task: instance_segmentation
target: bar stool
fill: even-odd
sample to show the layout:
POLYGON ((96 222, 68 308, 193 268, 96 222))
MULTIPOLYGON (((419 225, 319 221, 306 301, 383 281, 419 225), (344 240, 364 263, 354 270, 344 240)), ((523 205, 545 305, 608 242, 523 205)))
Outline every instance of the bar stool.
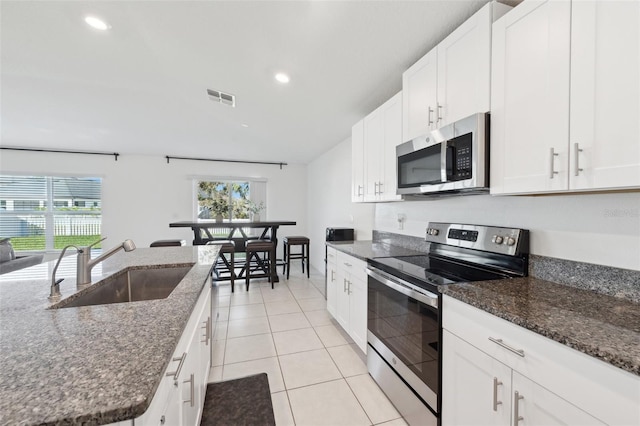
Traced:
POLYGON ((207 243, 207 245, 215 245, 220 247, 219 256, 213 268, 212 273, 216 276, 215 280, 220 281, 228 279, 230 280, 232 293, 234 290, 234 281, 236 277, 234 268, 235 264, 235 243, 231 240, 215 240, 207 243), (229 274, 224 276, 221 273, 229 274), (229 259, 225 256, 225 255, 229 255, 229 259))
POLYGON ((246 259, 244 269, 245 273, 246 289, 249 289, 250 278, 268 278, 273 289, 276 275, 275 264, 276 260, 275 251, 275 242, 268 240, 248 240, 245 245, 246 255, 246 259), (251 264, 253 259, 255 259, 255 266, 252 270, 251 264), (267 256, 260 257, 257 253, 266 253, 267 256), (252 274, 252 272, 258 271, 262 269, 262 273, 256 274, 252 274))
POLYGON ((300 236, 289 236, 283 238, 284 248, 284 255, 283 276, 286 270, 286 278, 289 279, 289 276, 291 259, 302 259, 302 272, 305 273, 305 262, 307 267, 307 276, 309 279, 309 249, 310 241, 308 237, 300 236), (291 253, 291 246, 297 246, 301 246, 301 252, 297 253, 291 253))
POLYGON ((166 240, 159 240, 155 241, 150 244, 150 247, 161 247, 180 246, 185 246, 186 244, 185 240, 175 239, 168 239, 166 240))

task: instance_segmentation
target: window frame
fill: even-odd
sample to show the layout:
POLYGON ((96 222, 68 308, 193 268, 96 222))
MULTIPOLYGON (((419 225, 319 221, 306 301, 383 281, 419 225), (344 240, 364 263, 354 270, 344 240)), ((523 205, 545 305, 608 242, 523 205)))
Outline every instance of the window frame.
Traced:
MULTIPOLYGON (((0 218, 17 218, 28 216, 34 218, 41 217, 43 225, 43 234, 31 233, 23 236, 31 236, 44 235, 44 248, 36 248, 24 250, 15 251, 23 254, 49 252, 60 252, 63 248, 55 248, 56 238, 61 237, 80 237, 87 234, 57 234, 56 230, 64 227, 59 219, 77 216, 91 216, 99 218, 98 222, 87 227, 96 227, 100 236, 102 232, 102 214, 104 176, 95 175, 87 176, 72 175, 46 174, 26 173, 28 174, 3 172, 0 177, 17 179, 24 178, 44 179, 45 190, 43 199, 36 200, 13 198, 6 197, 3 201, 3 207, 0 211, 0 218), (56 181, 63 181, 67 179, 93 180, 99 182, 99 198, 86 203, 91 205, 75 211, 72 199, 65 196, 56 196, 54 189, 56 181), (29 209, 15 209, 14 205, 15 201, 34 201, 38 203, 38 207, 29 209), (55 205, 64 202, 67 206, 55 205)), ((21 236, 7 236, 16 239, 21 236)), ((77 198, 86 202, 87 198, 79 198, 77 198)), ((75 226, 70 224, 69 228, 75 226)))

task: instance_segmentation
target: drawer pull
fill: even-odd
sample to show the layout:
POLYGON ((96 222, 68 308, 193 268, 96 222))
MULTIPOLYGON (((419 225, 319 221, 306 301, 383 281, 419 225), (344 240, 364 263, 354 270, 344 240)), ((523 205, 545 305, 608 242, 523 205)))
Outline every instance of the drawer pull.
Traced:
POLYGON ((352 264, 348 263, 349 262, 344 262, 344 265, 348 267, 352 267, 352 264))
POLYGON ((498 386, 501 386, 503 383, 498 380, 497 377, 493 377, 493 411, 496 412, 498 411, 498 405, 502 405, 502 401, 497 401, 498 395, 498 386))
POLYGON ((176 380, 177 381, 184 363, 187 354, 185 351, 181 357, 177 358, 176 357, 172 358, 172 361, 179 361, 178 367, 177 368, 175 372, 170 372, 166 373, 166 376, 173 376, 174 380, 176 380))
POLYGON ((525 355, 524 351, 521 349, 516 349, 504 343, 502 339, 497 339, 489 336, 489 340, 510 351, 514 353, 519 356, 524 357, 525 355))
POLYGON ((208 317, 207 321, 203 322, 206 326, 202 327, 205 331, 205 335, 203 336, 205 340, 201 340, 202 343, 205 343, 206 346, 208 346, 211 333, 211 319, 212 318, 208 317))

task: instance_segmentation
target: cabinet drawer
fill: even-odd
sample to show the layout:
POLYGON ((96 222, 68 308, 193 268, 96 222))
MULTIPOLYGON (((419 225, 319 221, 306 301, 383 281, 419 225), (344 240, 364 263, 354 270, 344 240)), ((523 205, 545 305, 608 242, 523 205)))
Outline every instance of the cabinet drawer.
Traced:
POLYGON ((327 247, 327 262, 333 264, 335 264, 337 261, 337 251, 336 249, 331 247, 327 247))
POLYGON ((337 264, 338 268, 342 270, 346 273, 355 274, 366 274, 366 262, 349 255, 342 252, 337 252, 337 264))
POLYGON ((630 373, 500 318, 445 295, 443 299, 442 320, 443 328, 456 335, 482 351, 603 421, 610 424, 640 424, 640 377, 630 373))

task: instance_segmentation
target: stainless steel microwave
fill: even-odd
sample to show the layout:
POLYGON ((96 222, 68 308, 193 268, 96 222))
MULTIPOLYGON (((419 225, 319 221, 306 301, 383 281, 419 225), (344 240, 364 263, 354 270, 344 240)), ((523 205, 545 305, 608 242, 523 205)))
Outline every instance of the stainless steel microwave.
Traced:
POLYGON ((441 193, 472 193, 487 192, 489 188, 489 113, 478 113, 433 131, 429 134, 404 143, 396 147, 397 161, 397 193, 403 195, 421 194, 426 195, 441 193))

